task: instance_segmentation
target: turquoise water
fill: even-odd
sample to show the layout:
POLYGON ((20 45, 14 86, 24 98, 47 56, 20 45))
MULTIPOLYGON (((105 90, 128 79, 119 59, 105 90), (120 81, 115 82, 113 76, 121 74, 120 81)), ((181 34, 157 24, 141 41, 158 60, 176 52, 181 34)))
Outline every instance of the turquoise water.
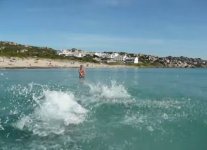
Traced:
POLYGON ((80 150, 181 150, 207 150, 207 70, 203 69, 87 69, 87 78, 79 80, 77 69, 42 69, 26 70, 0 70, 0 149, 7 150, 21 150, 28 149, 43 150, 47 149, 80 150))

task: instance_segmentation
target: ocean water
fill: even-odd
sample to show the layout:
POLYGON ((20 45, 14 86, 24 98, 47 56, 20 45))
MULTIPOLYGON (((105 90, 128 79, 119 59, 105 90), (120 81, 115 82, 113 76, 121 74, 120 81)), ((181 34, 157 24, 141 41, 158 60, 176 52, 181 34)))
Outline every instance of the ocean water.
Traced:
POLYGON ((10 70, 0 70, 0 150, 7 150, 64 150, 207 150, 207 69, 87 69, 87 75, 85 79, 79 79, 77 69, 37 69, 31 70, 27 69, 17 70, 14 69, 10 70))

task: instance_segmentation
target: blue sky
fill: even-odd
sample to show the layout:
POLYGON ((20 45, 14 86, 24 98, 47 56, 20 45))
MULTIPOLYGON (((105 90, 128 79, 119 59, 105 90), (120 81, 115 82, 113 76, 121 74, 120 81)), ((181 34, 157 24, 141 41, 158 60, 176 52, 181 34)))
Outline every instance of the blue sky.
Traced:
POLYGON ((71 48, 75 47, 87 50, 106 51, 125 51, 130 52, 151 54, 161 56, 169 56, 167 55, 180 56, 199 57, 207 59, 207 0, 17 0, 0 0, 0 40, 12 41, 20 43, 41 46, 47 46, 58 49, 71 48))

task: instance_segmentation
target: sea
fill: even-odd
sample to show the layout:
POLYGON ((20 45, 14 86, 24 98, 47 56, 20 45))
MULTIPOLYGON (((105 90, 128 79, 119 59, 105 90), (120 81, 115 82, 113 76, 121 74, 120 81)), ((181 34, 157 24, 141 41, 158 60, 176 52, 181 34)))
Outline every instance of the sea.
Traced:
POLYGON ((78 74, 78 69, 74 68, 68 69, 0 69, 0 150, 207 150, 207 69, 173 69, 121 68, 105 69, 101 68, 91 69, 86 69, 86 77, 80 80, 78 74))

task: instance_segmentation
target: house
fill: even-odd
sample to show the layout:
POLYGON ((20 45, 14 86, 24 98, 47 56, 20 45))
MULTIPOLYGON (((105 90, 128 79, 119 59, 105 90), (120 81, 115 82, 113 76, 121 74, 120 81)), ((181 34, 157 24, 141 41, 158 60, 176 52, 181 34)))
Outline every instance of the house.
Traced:
POLYGON ((94 55, 100 57, 104 57, 105 55, 105 53, 97 52, 96 51, 94 55))
POLYGON ((119 56, 119 54, 117 53, 113 53, 109 55, 109 58, 114 59, 114 58, 119 56))
POLYGON ((71 56, 72 54, 73 53, 69 50, 63 50, 58 53, 60 55, 71 56))
POLYGON ((120 62, 124 62, 127 58, 127 56, 126 55, 122 56, 124 55, 119 55, 116 57, 112 59, 115 61, 120 62))
POLYGON ((131 63, 138 64, 139 62, 138 57, 133 57, 135 58, 127 58, 125 59, 125 63, 131 63))
POLYGON ((135 57, 134 59, 134 63, 137 64, 139 63, 139 61, 138 57, 135 57))
POLYGON ((74 57, 78 57, 79 58, 84 57, 84 56, 81 52, 75 51, 73 54, 74 57))
POLYGON ((85 55, 82 51, 78 50, 61 50, 63 51, 59 52, 59 55, 70 56, 72 57, 76 57, 80 58, 85 56, 85 55))

